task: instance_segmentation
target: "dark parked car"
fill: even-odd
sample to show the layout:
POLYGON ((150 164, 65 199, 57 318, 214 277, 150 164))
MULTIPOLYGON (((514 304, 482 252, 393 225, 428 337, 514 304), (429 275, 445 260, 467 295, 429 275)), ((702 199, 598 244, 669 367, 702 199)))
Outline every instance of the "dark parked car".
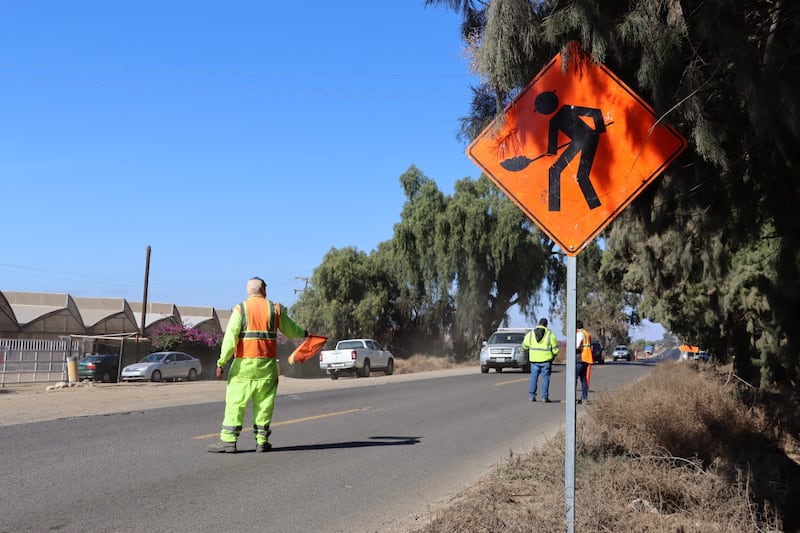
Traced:
POLYGON ((78 361, 78 376, 80 380, 88 379, 105 383, 116 382, 118 377, 119 365, 119 356, 114 354, 94 354, 83 358, 78 361))
POLYGON ((594 363, 604 364, 603 345, 599 342, 592 342, 591 346, 592 350, 593 359, 594 363))

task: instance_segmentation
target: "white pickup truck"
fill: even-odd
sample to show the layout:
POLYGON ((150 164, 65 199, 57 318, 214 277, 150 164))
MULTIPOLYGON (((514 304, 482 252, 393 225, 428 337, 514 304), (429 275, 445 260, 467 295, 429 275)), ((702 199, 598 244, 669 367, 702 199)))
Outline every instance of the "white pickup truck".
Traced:
POLYGON ((379 343, 371 339, 348 339, 339 341, 334 350, 324 350, 320 352, 320 368, 328 373, 331 379, 338 379, 340 374, 351 374, 362 377, 368 377, 373 369, 382 369, 385 375, 392 375, 394 368, 393 354, 382 347, 379 343))

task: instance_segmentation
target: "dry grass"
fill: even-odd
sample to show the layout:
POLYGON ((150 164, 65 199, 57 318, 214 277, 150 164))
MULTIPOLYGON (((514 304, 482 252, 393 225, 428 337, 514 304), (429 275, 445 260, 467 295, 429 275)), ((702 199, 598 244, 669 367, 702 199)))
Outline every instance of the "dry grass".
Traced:
MULTIPOLYGON (((790 458, 798 448, 797 400, 791 398, 748 404, 748 393, 729 374, 705 365, 677 363, 658 366, 648 378, 622 391, 600 397, 589 406, 578 422, 576 451, 575 530, 590 532, 721 532, 800 531, 800 516, 796 507, 800 497, 800 466, 790 458)), ((419 532, 552 532, 565 530, 564 465, 564 436, 562 432, 538 450, 524 456, 514 456, 473 487, 457 497, 449 507, 437 511, 434 518, 419 532)))
POLYGON ((471 366, 476 367, 477 363, 474 361, 466 363, 456 363, 453 359, 446 357, 434 357, 423 355, 414 355, 405 359, 395 359, 395 374, 406 374, 454 368, 465 366, 471 366))

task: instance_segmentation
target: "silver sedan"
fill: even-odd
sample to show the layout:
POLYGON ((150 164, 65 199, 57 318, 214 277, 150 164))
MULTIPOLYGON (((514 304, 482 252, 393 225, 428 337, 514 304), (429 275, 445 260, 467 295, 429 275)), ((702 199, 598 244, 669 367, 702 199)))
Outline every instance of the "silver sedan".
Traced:
POLYGON ((185 379, 191 381, 196 380, 203 370, 200 360, 188 354, 181 352, 168 351, 151 353, 139 362, 124 367, 121 374, 121 380, 126 381, 139 380, 157 382, 168 379, 185 379))

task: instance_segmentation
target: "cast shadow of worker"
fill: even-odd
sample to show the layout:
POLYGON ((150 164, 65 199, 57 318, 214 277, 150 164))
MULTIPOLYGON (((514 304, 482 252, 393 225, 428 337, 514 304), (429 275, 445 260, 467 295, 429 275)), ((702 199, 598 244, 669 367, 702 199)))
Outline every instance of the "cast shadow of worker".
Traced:
POLYGON ((289 446, 275 446, 271 449, 271 453, 279 451, 313 451, 318 450, 343 449, 388 446, 402 446, 419 444, 421 441, 421 437, 396 436, 370 436, 369 440, 326 443, 289 446))

